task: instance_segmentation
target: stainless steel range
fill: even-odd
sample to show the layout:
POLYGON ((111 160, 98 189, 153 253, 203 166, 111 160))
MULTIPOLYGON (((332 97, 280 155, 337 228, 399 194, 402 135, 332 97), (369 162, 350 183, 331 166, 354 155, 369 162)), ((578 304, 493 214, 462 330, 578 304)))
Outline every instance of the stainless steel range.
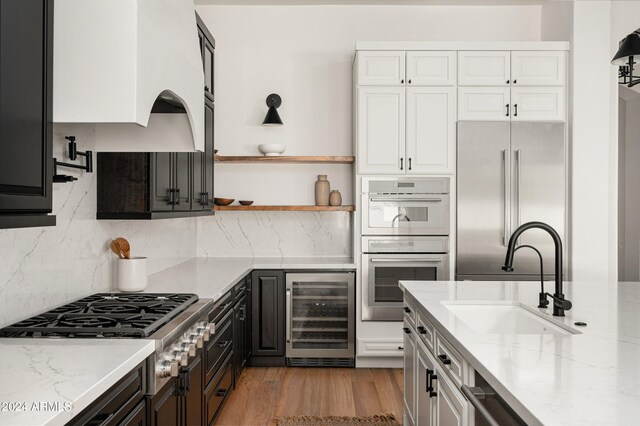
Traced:
POLYGON ((148 360, 147 393, 153 395, 172 377, 177 377, 181 367, 186 367, 198 348, 203 346, 214 331, 214 326, 208 322, 207 315, 213 305, 213 301, 209 299, 199 299, 196 294, 170 293, 98 293, 54 309, 11 325, 0 330, 0 337, 84 338, 140 338, 153 339, 156 344, 156 351, 148 360))

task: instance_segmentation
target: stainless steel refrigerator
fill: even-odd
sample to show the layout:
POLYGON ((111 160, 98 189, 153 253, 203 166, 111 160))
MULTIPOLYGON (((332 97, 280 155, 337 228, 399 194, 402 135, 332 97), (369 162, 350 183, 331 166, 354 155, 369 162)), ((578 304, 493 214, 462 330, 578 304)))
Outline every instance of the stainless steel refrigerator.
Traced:
MULTIPOLYGON (((540 263, 538 255, 529 248, 516 251, 513 274, 501 271, 505 256, 506 248, 510 235, 518 226, 529 221, 539 221, 546 222, 557 230, 566 246, 565 229, 565 123, 527 122, 460 122, 458 126, 457 209, 457 248, 456 275, 458 280, 534 280, 539 278, 540 263)), ((532 229, 523 234, 517 244, 531 244, 543 253, 545 274, 548 278, 554 273, 553 244, 550 236, 543 231, 532 229)))

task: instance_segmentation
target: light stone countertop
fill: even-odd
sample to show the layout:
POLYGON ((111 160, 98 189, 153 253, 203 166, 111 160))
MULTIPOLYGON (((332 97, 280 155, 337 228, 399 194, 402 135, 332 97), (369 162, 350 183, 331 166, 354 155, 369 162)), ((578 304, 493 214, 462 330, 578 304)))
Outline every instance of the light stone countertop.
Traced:
POLYGON ((352 257, 280 258, 241 258, 209 258, 201 257, 195 258, 150 276, 148 280, 149 284, 145 292, 178 292, 195 293, 201 298, 210 298, 217 300, 222 296, 250 272, 255 269, 311 270, 355 270, 355 264, 352 257))
MULTIPOLYGON (((581 282, 565 283, 565 297, 573 302, 573 308, 563 318, 551 317, 551 308, 537 309, 539 282, 435 282, 405 281, 400 284, 407 298, 417 304, 417 308, 506 401, 529 424, 560 425, 637 425, 640 418, 640 283, 607 283, 581 282), (519 302, 582 332, 563 336, 550 334, 492 334, 475 331, 446 308, 442 301, 470 302, 491 301, 519 302), (574 327, 576 321, 586 321, 587 327, 574 327)), ((546 291, 553 292, 553 283, 546 283, 546 291)))
POLYGON ((53 426, 64 425, 93 402, 119 380, 155 351, 155 343, 149 340, 131 339, 107 339, 4 338, 0 340, 0 357, 5 364, 0 373, 0 425, 18 426, 23 425, 35 426, 42 425, 53 426))

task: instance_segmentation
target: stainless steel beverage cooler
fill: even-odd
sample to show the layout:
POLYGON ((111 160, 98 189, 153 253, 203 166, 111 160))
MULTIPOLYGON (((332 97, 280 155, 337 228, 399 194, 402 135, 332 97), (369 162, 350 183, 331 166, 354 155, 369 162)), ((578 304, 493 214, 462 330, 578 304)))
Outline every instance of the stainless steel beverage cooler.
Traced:
POLYGON ((286 278, 286 361, 288 366, 354 366, 355 348, 354 272, 319 273, 287 273, 286 278))

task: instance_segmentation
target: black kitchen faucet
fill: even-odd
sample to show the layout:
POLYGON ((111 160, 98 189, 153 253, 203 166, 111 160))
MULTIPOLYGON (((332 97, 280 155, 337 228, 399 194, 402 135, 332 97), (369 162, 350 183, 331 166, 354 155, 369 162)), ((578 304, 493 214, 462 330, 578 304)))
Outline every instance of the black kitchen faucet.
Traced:
POLYGON ((561 239, 557 232, 548 224, 541 222, 528 222, 517 228, 511 236, 509 241, 504 265, 501 269, 507 272, 513 272, 513 260, 515 251, 517 250, 516 243, 521 234, 526 230, 534 228, 541 229, 545 231, 552 237, 555 248, 555 289, 554 294, 545 293, 543 288, 540 294, 540 307, 545 307, 548 303, 546 297, 549 296, 554 300, 553 305, 553 316, 564 316, 564 311, 571 309, 572 303, 564 298, 563 289, 563 279, 562 275, 563 267, 563 263, 562 256, 563 252, 561 239))

